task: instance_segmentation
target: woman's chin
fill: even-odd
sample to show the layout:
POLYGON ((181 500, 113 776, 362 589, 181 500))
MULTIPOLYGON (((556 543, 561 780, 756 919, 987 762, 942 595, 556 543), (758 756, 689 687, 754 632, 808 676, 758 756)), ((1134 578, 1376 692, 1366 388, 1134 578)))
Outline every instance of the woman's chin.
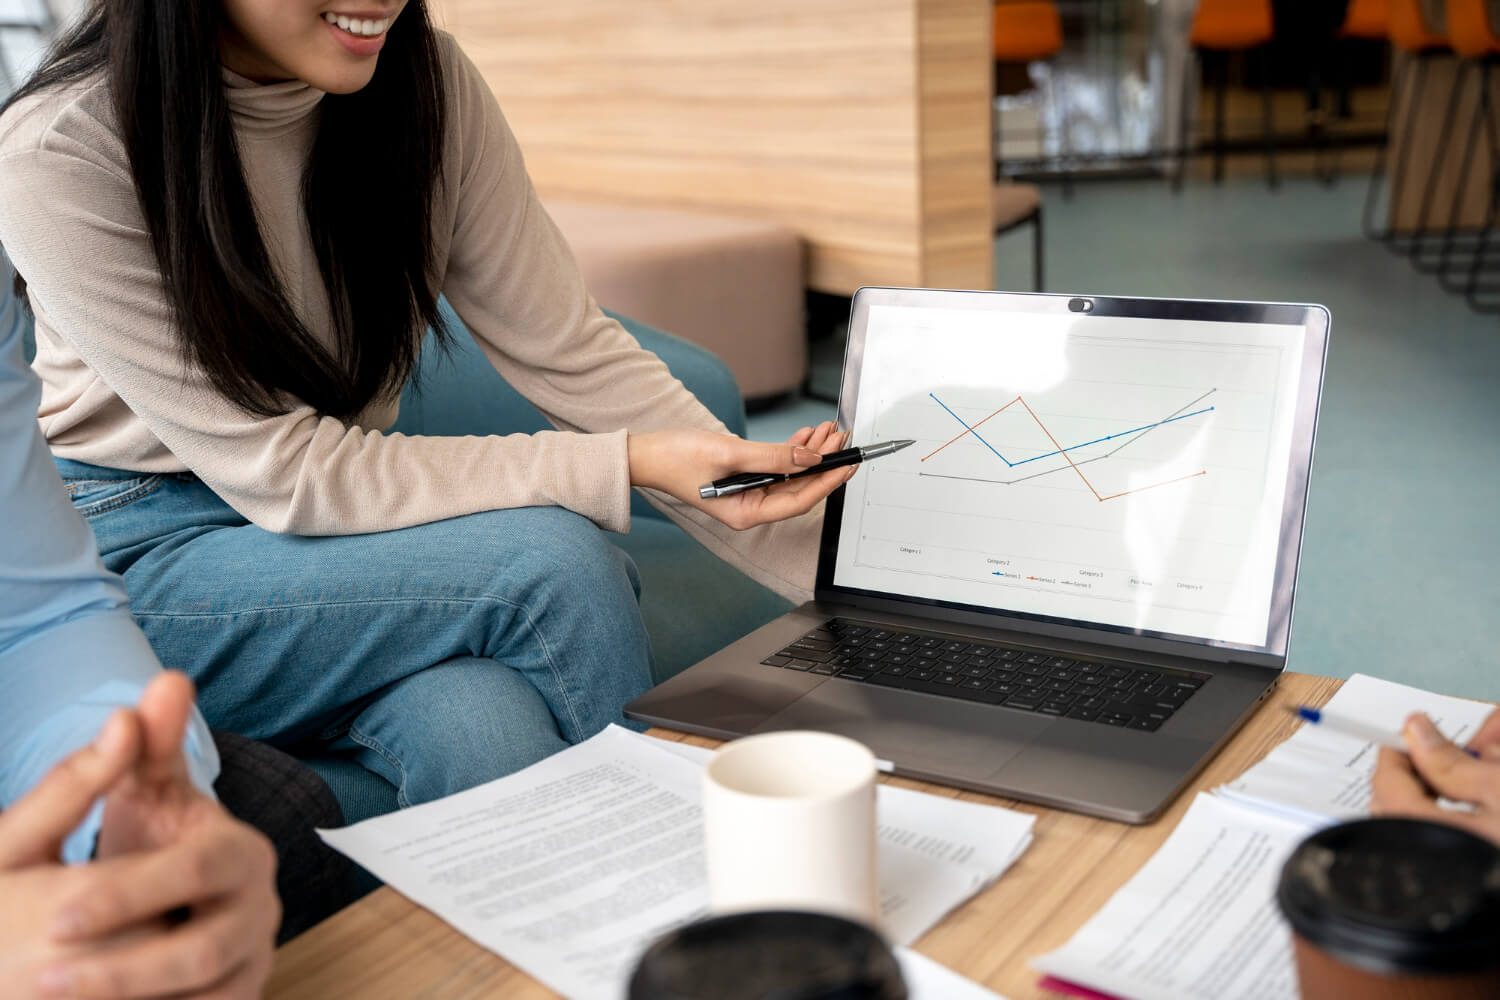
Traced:
POLYGON ((372 57, 347 65, 321 65, 315 70, 300 75, 302 80, 318 90, 333 94, 351 94, 361 90, 368 85, 373 77, 376 64, 372 57))

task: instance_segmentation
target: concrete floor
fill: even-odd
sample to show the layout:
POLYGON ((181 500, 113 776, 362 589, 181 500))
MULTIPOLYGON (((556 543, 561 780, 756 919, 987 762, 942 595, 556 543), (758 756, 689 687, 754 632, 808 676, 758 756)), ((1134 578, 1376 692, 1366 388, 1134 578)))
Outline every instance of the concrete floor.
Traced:
MULTIPOLYGON (((1348 174, 1330 189, 1309 178, 1289 177, 1275 193, 1250 174, 1217 186, 1197 181, 1175 197, 1163 181, 1084 182, 1067 201, 1052 187, 1044 193, 1049 291, 1080 293, 1319 302, 1332 310, 1333 328, 1288 667, 1341 678, 1359 671, 1460 696, 1500 699, 1500 330, 1500 318, 1476 315, 1401 258, 1360 236, 1358 219, 1367 177, 1348 174)), ((833 415, 831 405, 794 399, 751 416, 751 437, 781 440, 795 428, 833 415)), ((997 243, 996 288, 1030 289, 1029 234, 1003 236, 997 243)), ((836 385, 839 344, 814 344, 822 384, 836 385)))

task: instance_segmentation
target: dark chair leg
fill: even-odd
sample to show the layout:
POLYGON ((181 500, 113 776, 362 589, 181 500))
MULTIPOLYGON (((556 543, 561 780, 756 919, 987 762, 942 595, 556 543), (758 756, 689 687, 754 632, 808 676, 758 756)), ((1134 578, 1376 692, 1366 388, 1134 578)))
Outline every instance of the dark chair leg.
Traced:
POLYGON ((1500 207, 1500 129, 1496 126, 1493 114, 1494 107, 1489 95, 1488 74, 1491 60, 1485 60, 1481 78, 1484 82, 1484 90, 1481 97, 1483 119, 1482 126, 1487 135, 1490 155, 1487 210, 1485 222, 1478 239, 1470 265, 1464 293, 1469 307, 1480 312, 1500 312, 1500 303, 1480 299, 1480 293, 1496 291, 1491 287, 1481 288, 1479 282, 1480 274, 1489 270, 1487 258, 1490 237, 1497 219, 1497 211, 1500 207))
POLYGON ((1197 91, 1201 61, 1195 51, 1190 49, 1184 68, 1179 114, 1179 131, 1177 157, 1177 170, 1172 186, 1174 193, 1179 193, 1182 189, 1188 167, 1189 153, 1193 145, 1191 108, 1197 91))
POLYGON ((1475 117, 1472 122, 1465 145, 1450 206, 1448 224, 1435 270, 1441 286, 1450 292, 1463 292, 1464 286, 1450 281, 1450 274, 1454 271, 1450 266, 1454 251, 1465 249, 1458 246, 1455 238, 1460 232, 1459 220, 1465 196, 1468 192, 1471 169, 1481 126, 1480 117, 1487 117, 1488 107, 1488 64, 1480 64, 1480 89, 1477 99, 1475 117))
MULTIPOLYGON (((1436 193, 1438 176, 1437 164, 1449 147, 1469 66, 1467 62, 1461 62, 1456 76, 1437 141, 1432 148, 1437 151, 1424 190, 1417 221, 1412 233, 1390 244, 1394 250, 1408 254, 1417 270, 1423 273, 1433 273, 1440 269, 1423 257, 1430 239, 1440 234, 1436 227, 1428 228, 1436 193)), ((1440 249, 1447 246, 1451 241, 1453 234, 1450 228, 1442 230, 1440 249)), ((1408 148, 1414 144, 1408 141, 1408 148)))
POLYGON ((1333 148, 1331 137, 1330 116, 1324 113, 1322 102, 1324 88, 1320 68, 1312 61, 1315 57, 1309 55, 1307 91, 1308 99, 1309 133, 1317 138, 1317 143, 1314 148, 1314 175, 1324 186, 1331 186, 1335 179, 1333 170, 1328 164, 1332 161, 1333 148))
POLYGON ((1269 46, 1263 46, 1260 51, 1262 66, 1263 132, 1266 156, 1267 182, 1270 190, 1276 190, 1280 184, 1276 163, 1276 135, 1274 117, 1274 95, 1271 83, 1269 46))
POLYGON ((1500 312, 1500 302, 1487 301, 1480 298, 1480 293, 1493 291, 1495 289, 1481 288, 1479 278, 1488 249, 1489 240, 1495 219, 1492 208, 1490 223, 1480 234, 1473 260, 1470 265, 1464 296, 1470 308, 1478 312, 1500 312))
POLYGON ((1044 292, 1044 247, 1042 210, 1040 205, 1033 214, 1031 219, 1033 226, 1034 280, 1034 292, 1044 292))
POLYGON ((1334 71, 1335 80, 1333 86, 1336 104, 1335 113, 1337 120, 1348 121, 1354 117, 1352 105, 1352 74, 1355 40, 1350 38, 1345 38, 1334 41, 1334 71))
POLYGON ((1389 198, 1392 205, 1398 204, 1404 189, 1404 178, 1411 151, 1410 131, 1414 126, 1428 62, 1428 57, 1417 55, 1412 57, 1416 65, 1403 67, 1400 77, 1392 82, 1385 126, 1386 141, 1377 152, 1377 158, 1373 168, 1362 215, 1362 230, 1368 238, 1381 242, 1391 239, 1392 231, 1389 209, 1385 228, 1377 228, 1373 222, 1380 187, 1384 178, 1390 145, 1396 133, 1393 129, 1396 120, 1401 93, 1407 92, 1405 122, 1402 132, 1405 141, 1389 187, 1389 198))
POLYGON ((1214 60, 1219 63, 1215 94, 1213 179, 1215 184, 1221 184, 1224 178, 1225 144, 1226 140, 1225 127, 1226 102, 1229 64, 1228 53, 1217 53, 1214 60))

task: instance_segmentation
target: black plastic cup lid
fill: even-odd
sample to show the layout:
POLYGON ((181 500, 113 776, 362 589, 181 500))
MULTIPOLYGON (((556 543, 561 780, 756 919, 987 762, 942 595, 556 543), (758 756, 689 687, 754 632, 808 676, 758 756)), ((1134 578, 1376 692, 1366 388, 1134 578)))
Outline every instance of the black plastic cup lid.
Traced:
POLYGON ((764 911, 711 918, 673 931, 653 944, 641 959, 629 983, 628 1000, 907 1000, 907 991, 897 960, 883 939, 873 929, 843 918, 807 912, 764 911))
POLYGON ((1306 839, 1283 866, 1277 893, 1278 904, 1296 933, 1311 944, 1345 963, 1381 974, 1404 973, 1422 974, 1473 973, 1500 967, 1500 847, 1451 825, 1412 819, 1370 819, 1329 827, 1306 839))

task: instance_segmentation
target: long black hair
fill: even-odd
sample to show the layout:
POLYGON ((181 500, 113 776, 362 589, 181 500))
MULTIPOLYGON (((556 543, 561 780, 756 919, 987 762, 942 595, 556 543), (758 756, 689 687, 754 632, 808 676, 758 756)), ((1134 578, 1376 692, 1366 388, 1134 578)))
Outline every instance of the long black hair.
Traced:
POLYGON ((400 390, 415 366, 422 328, 430 326, 445 340, 437 306, 439 280, 431 231, 432 202, 442 179, 442 152, 446 114, 440 57, 424 0, 411 0, 391 27, 371 82, 357 93, 325 96, 301 192, 311 238, 331 305, 336 347, 325 348, 296 316, 274 271, 254 212, 235 138, 220 62, 220 35, 225 20, 220 0, 96 0, 82 20, 57 43, 36 73, 4 103, 6 108, 28 95, 104 72, 185 361, 203 369, 221 394, 252 414, 273 415, 289 410, 287 394, 325 414, 345 418, 400 390))

